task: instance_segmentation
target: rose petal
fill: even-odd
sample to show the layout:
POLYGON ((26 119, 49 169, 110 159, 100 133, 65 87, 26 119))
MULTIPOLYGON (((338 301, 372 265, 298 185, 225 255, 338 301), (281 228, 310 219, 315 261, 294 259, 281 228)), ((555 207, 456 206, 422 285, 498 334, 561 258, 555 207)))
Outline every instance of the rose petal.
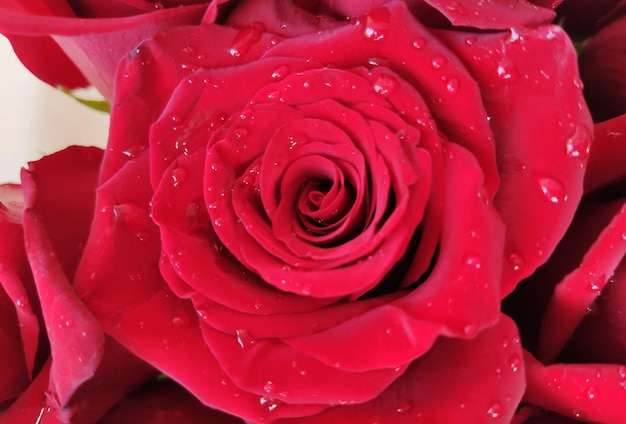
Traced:
POLYGON ((505 29, 523 26, 535 26, 549 24, 556 15, 551 9, 543 8, 525 0, 502 0, 490 1, 486 6, 482 3, 471 0, 423 0, 434 7, 447 17, 455 26, 464 26, 482 29, 505 29))
POLYGON ((600 422, 608 424, 616 424, 623 423, 626 418, 626 411, 622 406, 626 400, 626 369, 623 365, 607 364, 556 364, 545 366, 526 351, 523 358, 526 365, 527 390, 524 396, 524 401, 575 419, 579 421, 600 422))
POLYGON ((35 287, 27 260, 24 244, 21 214, 23 206, 23 195, 20 185, 0 185, 0 192, 0 262, 0 296, 3 304, 0 308, 3 337, 4 345, 1 375, 6 376, 2 381, 0 395, 5 399, 17 395, 25 386, 40 364, 36 362, 37 354, 45 354, 46 344, 40 330, 43 324, 35 287))
POLYGON ((545 26, 531 29, 516 29, 506 33, 485 34, 478 38, 472 33, 445 31, 436 32, 464 61, 481 86, 483 99, 490 116, 498 153, 498 167, 502 182, 495 204, 504 219, 507 229, 503 286, 503 294, 509 293, 520 279, 529 275, 545 261, 563 235, 572 218, 582 194, 582 182, 589 144, 591 139, 591 120, 581 94, 581 86, 576 67, 576 54, 566 34, 559 27, 545 26), (526 59, 532 53, 534 60, 526 59))
POLYGON ((302 423, 361 422, 425 423, 442 422, 480 422, 509 423, 525 389, 521 348, 515 325, 508 317, 502 315, 497 325, 484 331, 472 340, 440 339, 426 355, 414 362, 404 374, 376 398, 369 402, 357 405, 335 406, 318 415, 293 420, 278 420, 277 423, 295 422, 302 423))
POLYGON ((48 403, 62 416, 83 417, 86 421, 96 420, 131 387, 154 373, 152 369, 106 337, 97 321, 75 293, 66 273, 72 274, 89 230, 89 218, 93 212, 93 192, 102 151, 91 148, 73 147, 33 163, 22 174, 25 202, 24 215, 24 236, 27 246, 27 254, 37 288, 51 348, 52 363, 50 371, 48 403), (72 224, 64 225, 68 232, 57 232, 49 227, 50 223, 62 223, 66 219, 72 224))
POLYGON ((181 422, 187 424, 243 424, 242 420, 208 408, 201 403, 181 387, 169 381, 153 382, 121 400, 99 423, 104 424, 133 424, 137 423, 168 424, 175 422, 181 422))
POLYGON ((552 362, 556 357, 582 320, 590 307, 600 293, 626 253, 626 204, 617 213, 611 222, 602 232, 587 252, 578 268, 564 278, 557 286, 544 314, 540 335, 539 356, 546 363, 552 362))
POLYGON ((72 9, 64 2, 53 2, 54 7, 50 7, 50 3, 38 0, 25 4, 15 0, 7 0, 0 8, 0 31, 13 36, 22 36, 35 37, 32 41, 26 41, 21 37, 16 38, 17 56, 26 58, 25 65, 33 65, 35 72, 45 78, 45 81, 54 86, 65 83, 72 87, 84 85, 74 66, 67 63, 66 53, 74 64, 84 74, 91 84, 95 85, 108 100, 112 99, 113 81, 117 65, 137 44, 164 28, 186 24, 199 23, 206 9, 206 5, 189 6, 164 9, 158 12, 140 14, 123 18, 109 18, 83 19, 76 17, 72 9), (38 52, 51 60, 44 62, 34 57, 32 50, 35 46, 38 52), (43 64, 56 63, 63 64, 57 71, 43 68, 43 64), (49 50, 44 48, 53 44, 53 40, 60 45, 64 53, 56 46, 49 50), (53 35, 53 38, 41 38, 53 35))

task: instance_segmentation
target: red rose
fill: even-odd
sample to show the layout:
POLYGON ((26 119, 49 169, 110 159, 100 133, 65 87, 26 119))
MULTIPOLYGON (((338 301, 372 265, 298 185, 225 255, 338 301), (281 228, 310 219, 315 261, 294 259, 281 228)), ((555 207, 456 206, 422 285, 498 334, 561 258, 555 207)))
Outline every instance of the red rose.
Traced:
POLYGON ((117 77, 110 139, 100 179, 92 229, 75 281, 76 290, 107 332, 125 347, 176 380, 206 404, 253 422, 295 418, 298 422, 349 419, 391 422, 509 421, 523 391, 521 352, 514 325, 499 313, 500 300, 545 260, 565 232, 580 198, 590 136, 590 118, 582 100, 572 45, 560 29, 547 24, 554 13, 525 3, 501 1, 483 9, 471 3, 453 10, 447 2, 433 2, 438 10, 422 5, 409 12, 405 2, 390 2, 364 13, 355 1, 304 9, 286 1, 241 1, 223 24, 171 28, 136 49, 117 77), (433 28, 443 20, 440 10, 455 24, 474 29, 433 28))
POLYGON ((74 292, 71 283, 87 234, 93 212, 94 188, 102 152, 92 148, 72 148, 32 164, 22 175, 23 186, 0 186, 0 280, 1 284, 0 300, 2 355, 2 374, 0 390, 0 421, 8 423, 37 422, 66 423, 94 423, 128 391, 154 376, 155 370, 131 355, 103 332, 99 324, 74 292))
POLYGON ((626 400, 626 319, 624 315, 626 272, 626 200, 625 193, 626 171, 623 166, 626 155, 626 114, 618 118, 596 125, 594 144, 586 180, 587 194, 577 212, 575 220, 549 262, 529 279, 524 281, 506 304, 517 309, 514 315, 519 324, 523 343, 528 351, 525 356, 528 386, 524 399, 526 403, 540 409, 526 408, 528 415, 545 418, 558 416, 569 417, 584 422, 621 423, 626 422, 626 412, 622 406, 626 400))
POLYGON ((160 30, 171 26, 209 22, 215 19, 217 1, 211 2, 199 0, 165 0, 160 2, 145 0, 113 0, 109 1, 87 0, 70 1, 32 0, 25 2, 21 0, 1 0, 0 5, 0 32, 8 37, 20 59, 28 69, 41 79, 54 86, 59 85, 70 88, 83 87, 94 84, 107 99, 112 99, 113 80, 118 63, 138 44, 160 30))

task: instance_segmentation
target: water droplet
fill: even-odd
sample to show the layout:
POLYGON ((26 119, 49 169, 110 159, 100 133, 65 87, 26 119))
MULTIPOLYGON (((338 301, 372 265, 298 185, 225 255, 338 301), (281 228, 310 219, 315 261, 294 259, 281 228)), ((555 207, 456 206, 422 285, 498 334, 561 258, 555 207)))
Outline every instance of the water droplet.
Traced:
POLYGON ((438 55, 432 59, 432 64, 433 68, 437 69, 441 69, 442 68, 446 65, 447 61, 447 60, 444 56, 438 55))
POLYGON ((447 83, 446 87, 446 91, 450 94, 454 94, 458 91, 459 85, 459 80, 455 78, 451 78, 447 83))
POLYGON ((586 394, 588 399, 591 400, 597 399, 599 392, 597 388, 593 387, 589 387, 587 390, 586 394))
POLYGON ((279 407, 282 403, 281 401, 267 396, 262 396, 259 400, 260 404, 263 406, 267 407, 268 411, 272 411, 279 407))
POLYGON ((189 153, 188 141, 186 140, 178 140, 174 143, 174 147, 177 151, 182 152, 183 155, 188 155, 189 153))
POLYGON ((247 330, 243 329, 238 329, 235 331, 236 335, 237 341, 239 345, 242 349, 251 347, 255 342, 254 338, 253 338, 247 330))
POLYGON ((590 147, 591 137, 588 133, 585 128, 578 126, 574 133, 571 137, 567 139, 566 144, 566 149, 567 155, 573 158, 583 159, 581 160, 587 159, 590 151, 590 147))
POLYGON ((272 72, 271 77, 272 79, 279 80, 283 78, 287 75, 289 71, 289 67, 286 65, 282 65, 277 68, 272 72))
POLYGON ((426 40, 424 38, 420 37, 416 37, 413 41, 412 44, 414 48, 419 49, 423 48, 426 44, 426 40))
POLYGON ((243 127, 239 127, 234 129, 233 128, 233 133, 235 137, 235 138, 240 139, 247 137, 248 133, 249 133, 247 129, 243 127))
POLYGON ((466 326, 465 326, 463 330, 466 337, 467 336, 469 338, 475 337, 478 332, 478 330, 476 326, 471 324, 466 326))
POLYGON ((172 324, 177 327, 181 328, 189 326, 190 322, 189 317, 183 315, 181 316, 175 316, 172 320, 172 324))
POLYGON ((176 187, 180 185, 185 179, 187 175, 187 170, 184 168, 179 166, 179 167, 174 168, 172 171, 172 178, 173 186, 176 187))
POLYGON ((584 415, 582 411, 577 409, 572 409, 571 414, 572 417, 576 419, 581 420, 584 418, 584 415))
POLYGON ((522 361, 520 357, 516 355, 512 355, 510 359, 510 367, 513 373, 514 371, 514 373, 518 372, 522 364, 522 361))
POLYGON ((557 204, 568 201, 568 196, 563 186, 559 182, 552 178, 548 177, 537 177, 536 181, 541 192, 545 198, 553 204, 557 204))
POLYGON ((126 149, 122 151, 122 154, 126 156, 131 159, 133 159, 139 156, 144 150, 144 146, 143 146, 139 144, 135 144, 131 146, 130 146, 126 149))
POLYGON ((390 30, 390 13, 388 9, 384 7, 380 7, 369 12, 365 19, 365 25, 363 29, 363 34, 366 38, 377 41, 382 40, 390 30))
POLYGON ((594 277, 589 282, 587 286, 588 291, 598 294, 605 285, 606 283, 606 275, 602 274, 600 276, 596 277, 592 275, 589 277, 594 277))
POLYGON ((15 302, 15 303, 18 308, 25 308, 29 306, 29 303, 28 299, 24 297, 19 297, 15 302))
POLYGON ((511 82, 512 81, 516 79, 516 73, 515 69, 511 66, 505 66, 501 64, 500 64, 497 69, 497 75, 500 79, 511 82))
POLYGON ((477 269, 477 270, 481 268, 481 262, 479 257, 468 255, 470 256, 466 256, 465 261, 464 259, 465 264, 473 268, 477 269))
POLYGON ((407 402, 401 402, 396 408, 396 412, 400 414, 404 414, 410 412, 412 408, 412 407, 411 403, 407 402))
POLYGON ((584 88, 584 85, 582 80, 577 76, 573 79, 573 83, 575 87, 581 90, 584 88))
POLYGON ((268 380, 264 385, 263 389, 265 392, 269 394, 273 392, 274 391, 273 382, 268 380))
POLYGON ((239 57, 249 52, 253 45, 260 40, 265 29, 261 23, 257 22, 254 22, 249 25, 238 32, 233 41, 229 50, 230 55, 234 57, 239 57))
POLYGON ((393 77, 389 75, 381 74, 376 80, 373 87, 375 92, 383 96, 388 96, 394 93, 398 88, 398 81, 393 77))
POLYGON ((465 40, 466 45, 471 46, 477 41, 477 37, 473 36, 468 36, 465 40))
POLYGON ((509 263, 513 271, 518 271, 522 270, 525 266, 525 262, 521 256, 519 254, 515 253, 510 253, 508 259, 509 263))
POLYGON ((516 42, 521 40, 521 36, 520 35, 515 28, 510 28, 509 30, 510 32, 507 37, 506 40, 508 42, 516 42))
POLYGON ((147 215, 145 211, 137 205, 129 203, 124 203, 113 206, 113 213, 115 220, 119 222, 123 222, 128 225, 134 227, 141 227, 145 225, 147 220, 147 215))
POLYGON ((498 403, 495 403, 489 407, 487 411, 487 415, 492 418, 498 418, 502 415, 503 411, 502 405, 498 403))
POLYGON ((457 2, 452 2, 452 3, 446 6, 446 9, 452 12, 456 13, 460 16, 465 16, 469 13, 468 12, 467 8, 461 4, 457 2))

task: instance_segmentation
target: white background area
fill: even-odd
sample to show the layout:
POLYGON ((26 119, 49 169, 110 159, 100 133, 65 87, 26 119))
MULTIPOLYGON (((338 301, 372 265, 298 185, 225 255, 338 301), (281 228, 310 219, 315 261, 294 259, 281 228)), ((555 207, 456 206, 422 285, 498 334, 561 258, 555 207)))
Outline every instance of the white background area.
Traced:
MULTIPOLYGON (((0 35, 0 183, 11 182, 19 182, 19 170, 30 161, 36 160, 44 155, 52 153, 72 144, 104 146, 106 142, 109 118, 108 114, 91 109, 34 77, 26 70, 16 57, 7 39, 0 35)), ((94 93, 86 93, 92 97, 94 93)))

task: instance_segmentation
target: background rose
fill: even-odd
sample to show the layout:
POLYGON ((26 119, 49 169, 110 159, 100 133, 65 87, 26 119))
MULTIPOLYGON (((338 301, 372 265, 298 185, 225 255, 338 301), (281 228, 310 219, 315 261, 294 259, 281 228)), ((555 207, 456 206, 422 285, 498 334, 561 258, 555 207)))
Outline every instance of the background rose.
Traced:
MULTIPOLYGON (((594 142, 586 181, 587 193, 568 232, 548 263, 537 271, 530 279, 524 281, 505 305, 514 305, 524 347, 529 350, 526 356, 528 386, 524 401, 543 409, 525 411, 536 417, 527 422, 541 422, 554 419, 558 415, 585 422, 622 423, 626 418, 624 410, 621 406, 626 398, 626 341, 623 336, 626 325, 624 317, 624 256, 626 252, 626 210, 624 192, 626 176, 623 166, 626 149, 626 115, 596 125, 594 142)), ((562 422, 575 422, 562 418, 562 422)))
POLYGON ((118 76, 110 142, 102 171, 92 232, 76 280, 77 290, 111 336, 183 384, 206 403, 253 421, 304 416, 317 420, 363 417, 398 422, 459 419, 509 421, 523 388, 521 359, 515 327, 498 313, 500 299, 545 259, 562 235, 578 202, 589 140, 589 117, 583 104, 571 44, 558 28, 544 25, 554 14, 522 2, 512 11, 506 1, 472 13, 437 4, 453 23, 495 30, 515 26, 514 30, 478 32, 426 28, 421 23, 441 25, 444 16, 423 4, 408 14, 405 2, 392 2, 348 22, 315 15, 322 10, 340 16, 361 3, 339 2, 334 10, 324 3, 308 12, 288 2, 241 2, 225 23, 172 29, 138 48, 118 76), (311 238, 296 224, 307 223, 311 238), (505 241, 500 216, 508 229, 505 241), (325 200, 332 205, 324 215, 325 200))
POLYGON ((559 9, 565 29, 581 44, 579 61, 581 77, 585 84, 584 94, 595 122, 606 120, 617 116, 626 113, 626 84, 623 77, 626 66, 626 2, 622 0, 607 0, 590 2, 585 0, 575 0, 564 2, 559 9))
POLYGON ((93 148, 71 148, 32 164, 22 175, 23 186, 0 186, 0 228, 2 239, 0 254, 2 290, 1 299, 3 358, 1 422, 11 423, 20 422, 87 423, 96 421, 127 392, 156 375, 154 369, 134 357, 109 337, 105 336, 100 326, 76 295, 70 283, 76 268, 93 214, 94 188, 103 152, 93 148))
POLYGON ((54 86, 60 85, 72 89, 93 84, 109 101, 112 97, 112 85, 117 65, 137 44, 164 28, 178 25, 211 22, 215 17, 218 1, 185 0, 156 2, 147 0, 134 1, 120 0, 102 2, 90 0, 68 1, 36 0, 25 2, 18 0, 2 0, 0 4, 0 32, 9 38, 19 58, 29 70, 42 80, 54 86))

